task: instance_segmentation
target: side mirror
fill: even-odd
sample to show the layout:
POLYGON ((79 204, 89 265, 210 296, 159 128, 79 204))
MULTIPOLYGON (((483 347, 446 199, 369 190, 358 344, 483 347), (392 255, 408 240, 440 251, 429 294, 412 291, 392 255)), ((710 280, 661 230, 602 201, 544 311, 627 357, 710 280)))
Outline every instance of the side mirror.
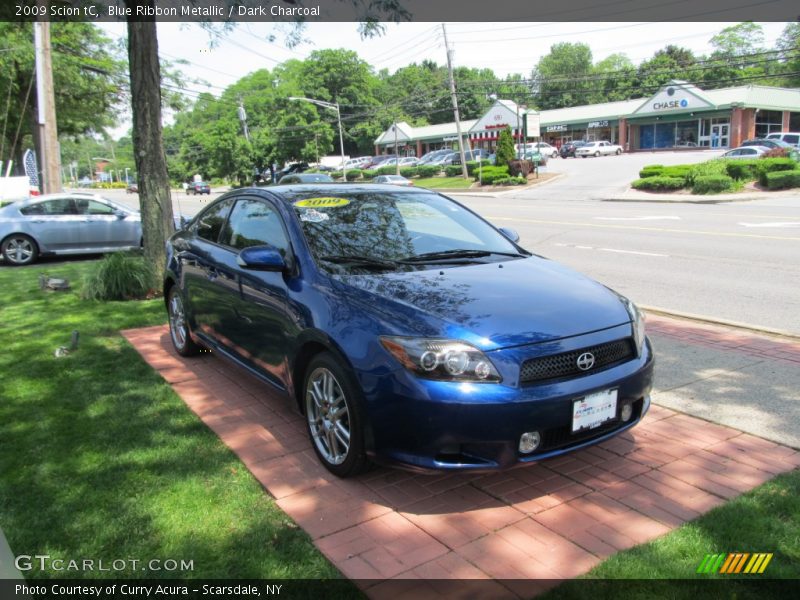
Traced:
POLYGON ((506 238, 515 243, 517 243, 520 238, 518 233, 514 229, 502 227, 504 228, 499 228, 499 230, 506 238))
POLYGON ((116 210, 114 213, 117 219, 121 220, 126 218, 128 215, 124 211, 120 210, 116 210))
POLYGON ((286 262, 278 249, 268 245, 261 245, 243 249, 239 254, 237 258, 237 264, 244 268, 254 270, 282 272, 286 269, 286 262))

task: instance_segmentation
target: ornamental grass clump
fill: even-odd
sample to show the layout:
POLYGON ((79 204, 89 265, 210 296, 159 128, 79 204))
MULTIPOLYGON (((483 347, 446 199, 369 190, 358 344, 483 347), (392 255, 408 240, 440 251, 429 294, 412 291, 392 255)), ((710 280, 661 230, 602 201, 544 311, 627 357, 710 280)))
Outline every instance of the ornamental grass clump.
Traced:
POLYGON ((153 294, 156 287, 156 275, 153 266, 139 253, 116 252, 108 255, 93 265, 91 269, 84 279, 81 296, 85 299, 106 301, 113 300, 128 300, 143 299, 153 294))

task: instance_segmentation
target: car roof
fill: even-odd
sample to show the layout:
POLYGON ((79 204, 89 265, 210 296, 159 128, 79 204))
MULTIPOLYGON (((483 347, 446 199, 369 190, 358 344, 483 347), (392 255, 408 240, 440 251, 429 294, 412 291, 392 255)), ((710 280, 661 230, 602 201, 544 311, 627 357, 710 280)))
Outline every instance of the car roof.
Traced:
POLYGON ((303 184, 275 185, 268 188, 241 188, 236 192, 249 191, 270 192, 288 205, 297 200, 298 195, 308 198, 313 198, 315 193, 322 197, 337 195, 373 194, 377 191, 395 194, 413 194, 426 193, 439 196, 436 192, 421 188, 399 188, 395 185, 375 183, 361 183, 357 184, 347 183, 318 184, 312 183, 303 184))

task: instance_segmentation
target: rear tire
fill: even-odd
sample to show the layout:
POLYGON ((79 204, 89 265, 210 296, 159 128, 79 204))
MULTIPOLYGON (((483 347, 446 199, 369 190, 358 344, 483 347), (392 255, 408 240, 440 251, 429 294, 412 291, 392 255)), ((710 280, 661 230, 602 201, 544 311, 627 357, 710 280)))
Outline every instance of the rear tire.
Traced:
POLYGON ((617 149, 616 151, 616 155, 621 155, 622 151, 621 149, 617 149))
POLYGON ((170 336, 172 340, 173 346, 179 355, 186 357, 197 355, 200 351, 201 347, 193 341, 186 314, 183 298, 177 285, 173 285, 168 292, 168 300, 167 305, 169 320, 170 336))
POLYGON ((7 263, 13 266, 24 266, 32 264, 37 260, 39 253, 38 246, 34 239, 27 235, 18 233, 7 236, 0 247, 3 257, 7 263))
POLYGON ((313 357, 306 370, 302 387, 307 426, 313 449, 323 466, 334 475, 343 478, 354 476, 366 470, 369 465, 364 448, 364 429, 360 389, 352 376, 331 353, 325 352, 313 357))
POLYGON ((600 156, 600 152, 598 151, 597 150, 594 154, 594 157, 598 157, 600 156))

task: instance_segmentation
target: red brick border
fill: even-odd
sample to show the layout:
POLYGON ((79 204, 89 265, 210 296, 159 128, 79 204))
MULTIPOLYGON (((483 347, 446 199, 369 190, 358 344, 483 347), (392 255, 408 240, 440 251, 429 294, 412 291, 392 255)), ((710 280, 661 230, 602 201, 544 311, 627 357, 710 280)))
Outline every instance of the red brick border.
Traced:
MULTIPOLYGON (((319 465, 307 439, 304 421, 289 402, 250 375, 210 355, 187 360, 173 353, 166 326, 122 332, 138 351, 170 383, 189 407, 234 451, 285 512, 307 531, 317 546, 349 579, 421 578, 426 579, 562 579, 582 575, 612 553, 651 540, 783 472, 800 467, 800 452, 747 434, 654 405, 640 426, 600 445, 531 466, 490 475, 441 474, 421 475, 381 467, 355 480, 337 480, 319 465)), ((650 316, 649 329, 695 341, 789 360, 799 348, 720 331, 710 338, 705 327, 676 328, 668 319, 650 316)), ((369 594, 380 596, 379 584, 369 594)))

